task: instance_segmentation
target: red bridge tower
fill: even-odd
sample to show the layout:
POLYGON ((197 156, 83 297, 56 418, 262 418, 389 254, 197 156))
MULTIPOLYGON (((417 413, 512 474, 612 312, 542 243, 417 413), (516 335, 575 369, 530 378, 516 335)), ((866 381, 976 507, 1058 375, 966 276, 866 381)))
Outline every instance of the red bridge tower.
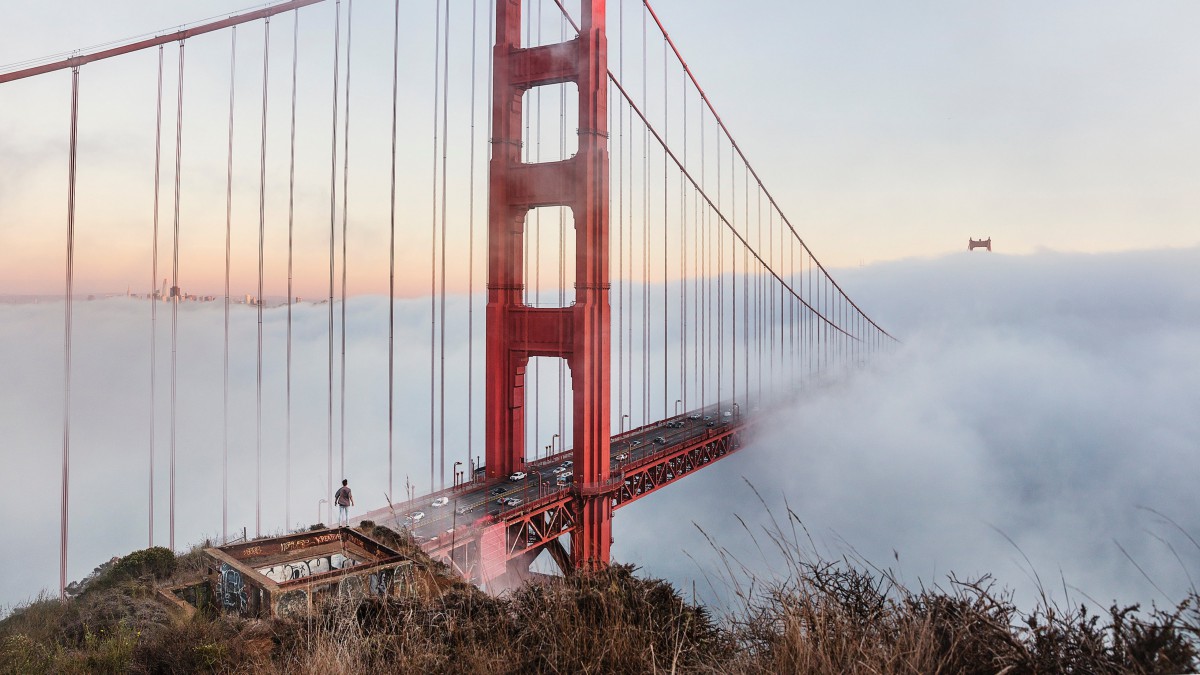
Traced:
POLYGON ((607 48, 605 28, 605 0, 582 0, 582 25, 579 36, 566 42, 527 48, 521 46, 521 0, 498 0, 494 65, 492 149, 489 182, 489 276, 488 281, 485 425, 487 477, 498 478, 524 468, 525 370, 531 356, 564 358, 571 370, 573 403, 573 464, 577 529, 571 535, 571 561, 576 570, 608 564, 611 539, 611 482, 609 472, 610 404, 609 208, 609 167, 607 123, 607 48), (523 239, 529 210, 546 206, 567 206, 573 211, 576 241, 575 305, 562 308, 534 308, 523 303, 523 239), (561 161, 530 164, 521 162, 523 94, 531 88, 575 81, 579 91, 578 150, 575 156, 561 161))

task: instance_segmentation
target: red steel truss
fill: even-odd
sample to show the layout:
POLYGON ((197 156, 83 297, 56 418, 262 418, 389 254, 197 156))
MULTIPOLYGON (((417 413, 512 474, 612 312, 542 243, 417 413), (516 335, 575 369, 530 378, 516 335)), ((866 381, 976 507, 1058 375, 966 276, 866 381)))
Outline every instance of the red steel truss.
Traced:
POLYGON ((604 0, 582 0, 582 25, 578 37, 566 42, 527 48, 521 46, 521 0, 501 0, 497 3, 494 69, 492 152, 489 181, 489 278, 488 282, 485 421, 487 479, 495 479, 524 468, 524 376, 530 356, 565 358, 572 375, 574 481, 580 487, 570 504, 577 523, 571 541, 571 563, 575 569, 588 569, 609 563, 612 505, 601 488, 609 483, 610 372, 609 241, 609 162, 607 144, 607 53, 604 0), (564 206, 572 209, 576 232, 576 302, 566 308, 537 308, 523 304, 523 242, 527 215, 533 207, 564 206), (574 158, 530 165, 521 161, 523 94, 532 87, 576 82, 579 96, 578 151, 574 158))
MULTIPOLYGON (((598 491, 612 512, 655 491, 742 448, 750 425, 744 417, 729 425, 706 431, 703 435, 672 445, 618 468, 603 485, 594 485, 590 488, 559 488, 517 507, 457 528, 451 536, 423 543, 423 548, 434 558, 447 562, 465 578, 487 584, 491 578, 480 570, 488 566, 483 558, 503 558, 491 563, 519 561, 526 566, 544 546, 565 573, 573 568, 573 561, 560 542, 560 536, 570 535, 572 540, 581 535, 582 523, 574 506, 583 490, 598 491), (503 550, 485 551, 479 542, 484 532, 502 533, 503 550)), ((569 453, 561 453, 551 458, 554 463, 565 459, 569 453)))

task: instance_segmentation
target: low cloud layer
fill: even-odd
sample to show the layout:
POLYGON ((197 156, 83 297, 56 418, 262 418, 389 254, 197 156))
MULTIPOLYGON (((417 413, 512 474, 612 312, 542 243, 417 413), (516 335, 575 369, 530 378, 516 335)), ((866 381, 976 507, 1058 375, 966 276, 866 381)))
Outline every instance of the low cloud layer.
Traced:
MULTIPOLYGON (((1192 283, 1200 249, 1091 256, 1047 253, 1025 256, 976 253, 845 270, 839 277, 852 296, 903 341, 895 354, 828 386, 813 387, 763 429, 748 448, 616 514, 614 556, 712 599, 721 589, 719 560, 699 528, 760 574, 769 575, 777 562, 755 546, 737 518, 756 534, 769 523, 751 484, 779 519, 791 507, 827 558, 853 554, 897 570, 908 582, 940 583, 951 572, 968 577, 990 573, 1028 599, 1039 577, 1048 592, 1077 599, 1174 602, 1200 573, 1200 551, 1183 533, 1200 538, 1200 510, 1193 485, 1200 466, 1200 420, 1194 410, 1200 383, 1200 294, 1192 283), (1180 530, 1142 506, 1173 518, 1180 530)), ((99 562, 145 545, 149 406, 149 309, 144 302, 116 299, 77 304, 73 408, 71 578, 79 578, 99 562)), ((11 507, 11 565, 0 578, 0 605, 10 605, 56 584, 62 404, 62 304, 0 305, 2 460, 11 507)), ((265 312, 263 531, 312 521, 325 485, 327 453, 326 306, 304 304, 295 315, 291 504, 284 509, 283 355, 278 348, 287 325, 282 310, 265 312)), ((180 308, 176 546, 220 534, 222 310, 218 304, 180 308)), ((387 491, 387 300, 360 298, 348 306, 346 468, 363 505, 379 505, 387 491)), ((407 477, 423 491, 429 482, 429 305, 424 301, 397 304, 397 390, 395 492, 402 494, 407 477)), ((255 528, 256 312, 236 306, 232 331, 230 430, 230 529, 255 528)), ((156 420, 156 543, 166 542, 170 308, 160 304, 156 420)), ((465 396, 466 325, 454 325, 447 335, 448 402, 465 396)), ((454 418, 447 433, 447 463, 466 458, 466 431, 454 418)), ((334 473, 340 475, 340 427, 334 426, 334 473)), ((465 316, 465 303, 451 300, 448 315, 465 316)))
POLYGON ((1089 256, 1048 253, 1018 257, 980 253, 898 262, 850 271, 844 277, 848 290, 904 341, 894 356, 835 385, 806 395, 764 429, 751 447, 675 488, 639 502, 618 514, 616 555, 643 565, 648 573, 684 581, 722 576, 717 556, 699 528, 767 578, 778 559, 759 552, 735 515, 761 540, 770 524, 750 486, 757 490, 780 521, 790 506, 812 534, 818 553, 830 560, 852 555, 897 571, 907 583, 943 583, 952 571, 962 578, 991 574, 1028 602, 1039 586, 1056 598, 1097 602, 1176 602, 1200 574, 1200 550, 1190 538, 1200 535, 1195 477, 1200 469, 1200 418, 1194 408, 1200 385, 1200 297, 1192 282, 1200 249, 1089 256))

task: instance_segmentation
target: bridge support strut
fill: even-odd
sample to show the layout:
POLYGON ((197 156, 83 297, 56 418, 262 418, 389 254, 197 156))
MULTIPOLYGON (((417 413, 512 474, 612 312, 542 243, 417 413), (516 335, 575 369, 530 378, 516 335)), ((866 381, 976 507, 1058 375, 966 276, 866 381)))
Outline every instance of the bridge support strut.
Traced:
POLYGON ((607 53, 604 0, 583 0, 580 36, 566 42, 526 48, 521 45, 521 0, 497 0, 494 58, 492 153, 489 169, 489 271, 488 282, 485 421, 487 477, 497 478, 525 468, 524 376, 530 356, 565 358, 572 373, 574 507, 578 526, 571 538, 571 564, 577 571, 602 566, 609 562, 612 508, 609 492, 610 382, 609 225, 609 167, 607 121, 607 53), (523 245, 527 215, 532 208, 564 205, 573 211, 576 241, 576 302, 568 308, 536 308, 524 304, 523 245), (578 149, 576 156, 557 162, 526 164, 521 162, 523 94, 533 87, 575 82, 579 90, 578 149))

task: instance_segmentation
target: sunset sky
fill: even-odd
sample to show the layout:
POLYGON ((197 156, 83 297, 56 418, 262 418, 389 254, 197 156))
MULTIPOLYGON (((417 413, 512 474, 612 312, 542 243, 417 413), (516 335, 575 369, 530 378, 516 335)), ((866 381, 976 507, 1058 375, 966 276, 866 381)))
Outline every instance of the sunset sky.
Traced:
MULTIPOLYGON (((968 237, 992 236, 997 250, 1020 253, 1044 249, 1091 252, 1193 245, 1199 238, 1196 186, 1200 176, 1200 42, 1200 6, 1188 1, 1120 2, 851 3, 763 2, 748 6, 705 0, 660 0, 654 7, 781 208, 824 262, 837 268, 963 249, 968 237)), ((81 78, 77 288, 82 292, 142 290, 150 284, 156 56, 154 50, 84 67, 81 78)), ((0 290, 4 293, 60 293, 64 253, 69 74, 63 72, 0 86, 0 290)), ((359 0, 354 7, 348 219, 351 294, 386 291, 391 87, 391 3, 359 0)), ((185 69, 180 284, 189 291, 219 293, 223 268, 226 140, 230 36, 226 32, 189 41, 185 69)), ((434 2, 404 3, 401 51, 397 286, 406 296, 428 293, 432 223, 434 2)), ((296 183, 296 283, 302 296, 327 293, 333 3, 301 10, 296 183)), ((455 1, 452 8, 447 274, 452 290, 466 288, 468 229, 474 226, 476 281, 482 273, 486 203, 487 1, 476 5, 475 220, 470 220, 471 5, 455 1)), ((19 4, 6 9, 0 64, 10 64, 153 32, 244 9, 238 1, 216 0, 175 3, 67 1, 19 4)), ((239 29, 233 203, 233 293, 253 292, 257 277, 258 171, 263 27, 258 22, 239 29)), ((267 293, 282 293, 286 276, 287 171, 292 18, 272 22, 266 206, 267 293)), ((159 278, 169 275, 173 200, 176 46, 165 47, 159 278)), ((628 43, 625 81, 640 82, 641 5, 628 1, 609 4, 611 67, 621 69, 621 33, 628 43)), ((337 228, 341 228, 343 108, 339 113, 337 228)), ((661 40, 650 36, 649 70, 661 69, 661 40)), ((559 22, 544 17, 543 42, 557 37, 559 22)))

